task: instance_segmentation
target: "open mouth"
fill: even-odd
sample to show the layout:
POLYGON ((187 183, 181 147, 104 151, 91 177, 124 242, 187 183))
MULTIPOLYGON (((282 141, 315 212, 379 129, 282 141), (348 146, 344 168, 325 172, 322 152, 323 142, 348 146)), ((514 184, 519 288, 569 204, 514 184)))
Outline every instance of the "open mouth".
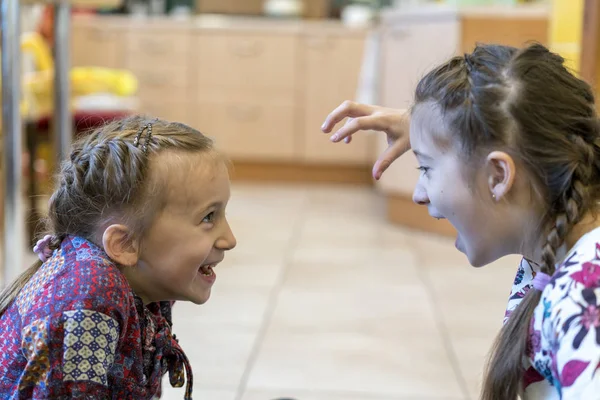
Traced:
POLYGON ((212 276, 214 275, 214 271, 213 268, 217 265, 215 264, 207 264, 200 267, 199 270, 200 273, 205 276, 212 276))

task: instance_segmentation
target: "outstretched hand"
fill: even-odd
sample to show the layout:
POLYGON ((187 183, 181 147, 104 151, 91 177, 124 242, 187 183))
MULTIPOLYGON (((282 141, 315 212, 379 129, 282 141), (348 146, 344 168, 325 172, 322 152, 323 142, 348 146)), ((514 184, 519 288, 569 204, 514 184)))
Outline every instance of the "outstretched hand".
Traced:
POLYGON ((331 133, 337 123, 348 117, 347 123, 330 136, 332 141, 350 143, 355 132, 372 130, 384 132, 387 136, 388 148, 382 153, 374 164, 372 172, 374 179, 379 180, 386 169, 400 156, 410 149, 409 132, 409 116, 407 111, 364 104, 349 101, 345 101, 327 116, 321 128, 324 133, 331 133))

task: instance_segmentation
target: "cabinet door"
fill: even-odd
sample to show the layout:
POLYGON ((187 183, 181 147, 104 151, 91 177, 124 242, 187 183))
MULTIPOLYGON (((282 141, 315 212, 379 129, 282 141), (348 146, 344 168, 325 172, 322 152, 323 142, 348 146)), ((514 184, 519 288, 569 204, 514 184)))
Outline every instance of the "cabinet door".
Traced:
POLYGON ((205 33, 197 34, 193 43, 192 54, 196 82, 200 87, 219 88, 238 88, 258 90, 289 90, 291 96, 296 84, 297 50, 297 41, 296 36, 288 33, 279 35, 275 33, 261 33, 236 31, 224 33, 205 33))
MULTIPOLYGON (((403 109, 410 107, 413 101, 415 89, 420 79, 431 69, 456 54, 459 47, 459 27, 458 20, 453 19, 448 21, 408 23, 401 27, 388 29, 384 32, 382 40, 382 59, 381 102, 383 106, 403 109)), ((414 156, 408 153, 392 164, 377 183, 383 191, 397 193, 410 196, 414 190, 419 174, 416 168, 418 166, 414 156)), ((388 147, 384 135, 378 135, 377 150, 378 155, 388 147)))
POLYGON ((164 119, 168 121, 182 123, 197 128, 195 125, 195 119, 190 118, 189 111, 189 103, 174 100, 172 101, 165 101, 148 99, 140 102, 139 109, 139 113, 147 115, 149 117, 164 119))
POLYGON ((71 38, 71 61, 73 66, 87 66, 111 68, 123 68, 123 57, 124 49, 122 45, 123 41, 123 36, 126 35, 126 30, 102 26, 102 21, 93 22, 89 21, 79 23, 74 20, 71 38))
MULTIPOLYGON (((371 137, 366 134, 360 134, 355 136, 352 143, 348 145, 342 143, 332 144, 329 140, 329 136, 322 133, 320 127, 328 113, 345 100, 352 100, 356 98, 356 94, 364 52, 365 40, 364 36, 330 36, 325 33, 316 33, 305 36, 302 41, 302 54, 304 77, 303 105, 304 109, 302 154, 305 161, 318 163, 341 164, 369 164, 372 152, 371 143, 371 137)), ((344 121, 337 125, 341 127, 344 121)))
POLYGON ((462 30, 461 45, 461 52, 472 52, 477 43, 494 43, 518 47, 522 47, 531 42, 538 42, 547 46, 549 39, 549 22, 547 16, 539 17, 500 17, 464 16, 461 25, 462 30))
POLYGON ((190 105, 190 116, 194 119, 193 126, 205 134, 216 139, 216 146, 227 154, 231 159, 239 161, 253 161, 266 162, 270 161, 287 162, 293 161, 296 157, 296 142, 298 137, 294 122, 297 116, 294 101, 286 92, 278 93, 236 89, 223 90, 213 89, 201 89, 198 94, 197 100, 190 105))
POLYGON ((125 67, 138 78, 138 95, 140 112, 174 121, 190 124, 187 104, 190 98, 189 71, 190 61, 189 57, 190 33, 184 30, 178 31, 159 31, 144 29, 131 29, 126 45, 125 67))

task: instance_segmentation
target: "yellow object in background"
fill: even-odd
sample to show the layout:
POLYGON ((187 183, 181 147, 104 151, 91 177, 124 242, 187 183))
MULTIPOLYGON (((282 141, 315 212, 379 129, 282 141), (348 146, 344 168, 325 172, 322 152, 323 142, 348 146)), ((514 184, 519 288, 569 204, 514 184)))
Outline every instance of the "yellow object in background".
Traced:
MULTIPOLYGON (((33 62, 33 71, 25 72, 22 77, 23 91, 23 99, 21 105, 21 113, 25 116, 35 116, 50 113, 53 108, 54 95, 53 91, 54 81, 54 60, 50 49, 45 39, 37 32, 22 33, 21 44, 22 53, 29 56, 33 62)), ((122 97, 134 96, 138 88, 138 81, 132 73, 126 70, 112 69, 91 66, 89 67, 76 67, 69 70, 71 93, 71 101, 78 97, 102 93, 122 97)))
MULTIPOLYGON (((71 90, 72 96, 83 96, 98 93, 109 93, 114 95, 123 97, 130 96, 136 93, 137 89, 137 80, 133 74, 125 70, 96 67, 76 67, 69 70, 70 74, 71 90)), ((27 89, 31 93, 37 98, 53 97, 54 71, 52 70, 37 72, 24 76, 24 82, 27 89)))
POLYGON ((48 46, 44 38, 36 32, 29 32, 27 33, 23 33, 21 37, 21 51, 24 53, 31 53, 33 59, 35 63, 36 71, 44 72, 45 71, 53 70, 53 59, 50 48, 48 46))
POLYGON ((550 21, 550 46, 551 50, 559 54, 566 59, 567 66, 577 73, 580 65, 581 43, 582 39, 583 21, 584 0, 553 0, 550 21))

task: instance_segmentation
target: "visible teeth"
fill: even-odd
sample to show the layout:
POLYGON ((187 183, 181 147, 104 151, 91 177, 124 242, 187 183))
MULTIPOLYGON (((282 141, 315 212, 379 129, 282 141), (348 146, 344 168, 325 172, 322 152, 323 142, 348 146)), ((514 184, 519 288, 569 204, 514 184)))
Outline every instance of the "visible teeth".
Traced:
POLYGON ((206 276, 210 276, 213 275, 213 265, 205 265, 200 268, 200 272, 204 275, 206 276))

